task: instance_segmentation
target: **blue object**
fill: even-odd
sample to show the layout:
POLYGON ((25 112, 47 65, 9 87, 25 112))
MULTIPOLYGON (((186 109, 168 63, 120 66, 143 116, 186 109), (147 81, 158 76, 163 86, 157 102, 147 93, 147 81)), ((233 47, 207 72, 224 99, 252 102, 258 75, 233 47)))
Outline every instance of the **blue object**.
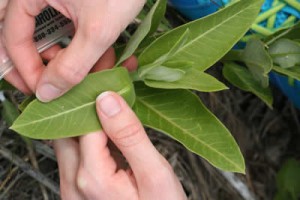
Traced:
POLYGON ((197 19, 205 16, 215 12, 219 9, 222 4, 222 0, 169 0, 170 4, 175 8, 184 16, 191 20, 197 19))
MULTIPOLYGON (((194 20, 205 16, 215 12, 221 7, 228 4, 235 0, 169 0, 170 4, 174 7, 183 15, 189 19, 194 20)), ((289 99, 299 110, 300 108, 300 81, 293 80, 293 84, 289 84, 289 78, 286 76, 274 72, 270 72, 270 79, 271 83, 278 87, 289 99)), ((284 8, 277 12, 276 17, 275 23, 272 31, 275 31, 281 28, 281 27, 290 16, 297 17, 294 23, 300 19, 300 11, 287 4, 284 8)), ((261 8, 261 13, 265 12, 272 8, 274 0, 265 0, 265 1, 261 8)), ((266 29, 268 19, 258 24, 266 29)), ((243 42, 239 42, 234 48, 243 48, 242 43, 243 42)), ((300 0, 296 0, 299 2, 300 4, 300 0)))
POLYGON ((283 92, 295 106, 296 108, 300 109, 300 81, 294 80, 292 86, 289 82, 288 77, 285 76, 274 72, 271 72, 269 75, 271 83, 273 84, 283 92))

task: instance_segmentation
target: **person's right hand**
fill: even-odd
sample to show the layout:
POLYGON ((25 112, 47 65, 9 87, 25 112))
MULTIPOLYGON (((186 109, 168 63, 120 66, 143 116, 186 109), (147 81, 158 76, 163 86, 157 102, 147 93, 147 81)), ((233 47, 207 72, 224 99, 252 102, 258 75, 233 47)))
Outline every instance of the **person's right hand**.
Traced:
POLYGON ((62 199, 69 200, 69 199, 76 200, 84 199, 89 200, 97 199, 102 200, 186 200, 186 196, 181 185, 172 168, 166 160, 155 148, 145 132, 141 123, 127 104, 117 93, 111 92, 105 92, 100 95, 96 101, 97 112, 104 131, 99 131, 82 136, 77 139, 71 138, 55 140, 54 145, 59 167, 60 177, 61 193, 62 199), (118 167, 118 162, 114 159, 110 148, 108 148, 108 137, 117 146, 128 162, 130 168, 126 170, 118 167))
MULTIPOLYGON (((83 79, 88 73, 92 67, 103 54, 115 41, 119 35, 141 10, 146 0, 10 0, 5 11, 3 33, 3 40, 9 55, 13 62, 15 69, 4 78, 15 85, 20 85, 20 83, 25 83, 31 91, 35 93, 40 100, 46 102, 51 100, 60 96, 83 79), (75 26, 75 35, 70 45, 65 49, 61 49, 59 53, 48 63, 47 67, 44 66, 41 58, 33 42, 33 35, 35 27, 35 18, 48 4, 59 11, 64 15, 72 20, 75 26)), ((6 0, 2 0, 3 4, 6 0)))

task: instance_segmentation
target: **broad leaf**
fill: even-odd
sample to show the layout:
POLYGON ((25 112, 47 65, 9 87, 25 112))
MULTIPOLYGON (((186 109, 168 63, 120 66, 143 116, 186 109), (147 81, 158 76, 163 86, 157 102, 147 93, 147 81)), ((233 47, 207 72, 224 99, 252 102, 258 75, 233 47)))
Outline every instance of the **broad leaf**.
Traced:
MULTIPOLYGON (((172 47, 169 52, 162 56, 154 62, 144 66, 139 67, 138 72, 139 76, 142 78, 144 77, 151 71, 155 68, 159 67, 160 66, 165 64, 163 63, 169 63, 168 66, 169 68, 170 62, 167 61, 175 54, 179 51, 186 42, 188 37, 189 31, 189 29, 188 29, 178 38, 178 42, 177 40, 172 47)), ((179 69, 183 69, 183 67, 186 67, 181 64, 182 62, 175 62, 178 64, 174 66, 174 62, 175 64, 174 60, 171 65, 172 65, 173 68, 179 69)), ((189 64, 192 62, 188 61, 188 65, 189 64)), ((186 60, 185 63, 186 64, 187 64, 186 60)))
POLYGON ((140 66, 147 65, 153 63, 161 57, 166 55, 187 29, 189 29, 189 35, 186 42, 173 56, 171 60, 176 61, 190 61, 195 63, 198 68, 203 71, 208 68, 225 55, 227 51, 231 49, 234 44, 245 34, 257 16, 264 0, 241 0, 241 1, 225 8, 210 16, 193 21, 177 28, 161 36, 142 52, 138 58, 140 66))
POLYGON ((102 71, 88 75, 83 82, 76 86, 63 96, 49 103, 43 103, 37 100, 35 100, 29 104, 19 118, 16 120, 11 128, 12 129, 21 134, 28 137, 38 139, 53 139, 77 136, 99 130, 101 127, 95 109, 95 101, 97 96, 104 91, 116 91, 126 99, 129 105, 134 104, 135 95, 132 83, 127 71, 125 68, 114 68, 116 69, 102 71))
POLYGON ((270 54, 273 59, 274 63, 278 64, 280 67, 284 68, 288 68, 293 67, 296 65, 300 65, 300 44, 291 40, 283 38, 275 42, 270 46, 269 51, 270 54))
POLYGON ((281 30, 281 31, 276 32, 272 35, 264 39, 264 42, 268 45, 270 45, 281 38, 285 38, 293 40, 299 40, 300 38, 300 33, 299 35, 300 29, 300 22, 297 23, 297 24, 289 28, 281 30))
POLYGON ((278 192, 275 198, 275 200, 287 200, 285 199, 294 200, 298 200, 300 195, 300 162, 294 159, 289 159, 284 163, 276 176, 276 180, 278 192))
POLYGON ((145 37, 149 34, 153 33, 157 28, 159 24, 161 19, 164 15, 166 8, 167 0, 157 0, 157 1, 152 8, 131 38, 130 39, 122 55, 116 65, 119 65, 124 61, 130 56, 131 56, 145 37))
POLYGON ((245 173, 245 164, 241 153, 235 141, 229 132, 219 120, 205 107, 197 96, 188 90, 170 90, 152 89, 141 84, 136 84, 136 102, 133 108, 136 113, 144 125, 157 130, 163 132, 181 143, 191 151, 196 153, 206 159, 215 166, 223 170, 245 173))
POLYGON ((272 60, 270 56, 266 50, 263 43, 259 40, 253 39, 255 40, 250 40, 247 44, 245 49, 243 52, 242 57, 249 70, 252 74, 255 79, 259 81, 263 88, 264 87, 268 87, 269 83, 269 79, 268 74, 271 70, 273 66, 273 64, 272 60))
POLYGON ((245 91, 251 92, 261 99, 263 101, 271 108, 272 108, 273 99, 272 94, 270 88, 263 88, 259 82, 253 78, 253 77, 249 71, 244 67, 238 65, 234 63, 225 63, 223 70, 223 74, 226 79, 232 84, 237 87, 245 91))
POLYGON ((173 89, 191 89, 203 92, 211 92, 218 91, 226 89, 228 89, 225 85, 212 76, 206 73, 201 71, 194 68, 189 68, 184 75, 180 80, 172 82, 168 82, 149 80, 144 80, 145 84, 149 86, 150 87, 156 88, 173 89))
POLYGON ((295 79, 299 81, 300 81, 300 66, 296 66, 291 68, 285 69, 277 66, 273 66, 273 70, 279 73, 295 79))

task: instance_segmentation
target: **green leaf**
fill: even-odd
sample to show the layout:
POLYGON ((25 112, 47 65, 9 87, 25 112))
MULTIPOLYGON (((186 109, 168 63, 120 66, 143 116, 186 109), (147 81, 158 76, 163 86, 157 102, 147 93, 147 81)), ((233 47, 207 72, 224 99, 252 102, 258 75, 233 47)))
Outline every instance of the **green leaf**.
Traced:
MULTIPOLYGON (((276 177, 277 187, 278 191, 281 195, 279 196, 289 196, 291 200, 295 200, 299 199, 300 193, 300 162, 294 159, 289 159, 283 164, 276 177)), ((280 199, 282 198, 278 198, 276 199, 280 199)))
POLYGON ((157 28, 159 24, 161 19, 164 15, 166 8, 167 0, 157 0, 156 2, 147 15, 136 31, 130 39, 122 55, 119 60, 116 64, 116 66, 120 65, 125 60, 132 55, 144 38, 149 34, 153 33, 157 28))
POLYGON ((274 63, 278 64, 280 67, 284 68, 288 68, 293 67, 296 65, 300 65, 300 44, 291 40, 283 38, 275 42, 270 46, 269 51, 270 54, 273 59, 274 63))
POLYGON ((279 73, 295 79, 299 81, 300 81, 300 66, 296 66, 291 68, 285 69, 277 66, 273 66, 273 70, 279 73))
POLYGON ((275 32, 274 34, 264 39, 264 42, 268 45, 270 45, 281 38, 285 38, 289 39, 294 40, 300 39, 300 33, 299 35, 300 29, 300 22, 297 23, 297 24, 291 27, 284 29, 280 31, 275 32))
POLYGON ((185 71, 178 69, 170 68, 163 66, 158 66, 153 68, 152 68, 141 78, 145 78, 143 79, 152 81, 151 80, 163 82, 172 82, 180 80, 184 75, 185 73, 185 71))
POLYGON ((188 90, 169 90, 153 89, 141 84, 136 84, 135 86, 137 95, 134 110, 144 125, 157 130, 163 132, 181 143, 191 151, 201 156, 207 160, 213 165, 223 170, 244 173, 245 171, 245 166, 243 157, 235 141, 229 132, 219 120, 205 107, 197 96, 188 90))
POLYGON ((2 102, 3 109, 2 111, 2 115, 8 126, 11 126, 13 123, 17 118, 20 114, 17 108, 13 103, 6 99, 3 101, 2 102))
POLYGON ((184 63, 185 65, 183 67, 182 65, 182 61, 180 62, 179 62, 169 61, 172 56, 177 53, 180 48, 184 45, 187 40, 188 35, 189 33, 189 29, 188 29, 178 38, 178 42, 177 40, 172 47, 169 52, 162 56, 154 62, 144 66, 140 66, 138 70, 138 73, 141 78, 145 76, 145 75, 149 73, 149 71, 154 70, 152 69, 159 67, 157 66, 165 65, 167 62, 169 67, 170 65, 174 68, 180 69, 181 68, 185 67, 185 66, 188 62, 188 64, 192 63, 189 61, 184 61, 186 63, 184 63), (176 63, 179 65, 176 67, 174 67, 174 63, 176 63))
POLYGON ((95 101, 97 96, 104 91, 113 91, 117 92, 125 98, 129 105, 133 105, 135 97, 133 86, 130 78, 126 69, 120 67, 110 70, 106 70, 88 75, 80 84, 76 86, 63 96, 55 100, 48 103, 43 103, 37 100, 30 103, 21 115, 15 122, 11 128, 12 129, 21 134, 28 137, 38 139, 54 139, 77 136, 96 131, 101 128, 95 109, 95 101))
POLYGON ((26 97, 22 102, 22 103, 18 105, 18 108, 22 113, 28 105, 34 100, 36 99, 35 95, 33 95, 26 97))
POLYGON ((225 85, 216 79, 212 76, 206 73, 201 71, 194 68, 189 68, 184 75, 180 80, 172 82, 166 82, 150 80, 144 80, 145 84, 150 87, 156 88, 173 89, 191 89, 203 92, 213 92, 228 89, 225 85))
POLYGON ((260 83, 255 79, 253 77, 249 71, 246 68, 234 63, 228 62, 229 63, 225 63, 223 70, 223 74, 226 79, 232 84, 237 87, 245 91, 251 92, 252 93, 258 97, 263 101, 271 108, 272 108, 273 98, 270 88, 263 88, 260 83))
POLYGON ((203 71, 208 68, 225 55, 227 51, 231 49, 234 44, 242 37, 252 24, 258 14, 263 1, 264 0, 242 0, 221 10, 216 13, 204 18, 199 19, 186 24, 170 31, 157 39, 147 48, 142 52, 138 58, 140 66, 142 66, 153 63, 157 60, 164 56, 173 48, 175 44, 187 29, 189 29, 189 36, 183 46, 172 56, 172 61, 190 61, 195 63, 198 68, 203 71))
POLYGON ((9 83, 4 79, 1 79, 0 82, 0 90, 16 90, 16 88, 9 83))
POLYGON ((252 74, 255 79, 259 81, 263 88, 264 87, 268 87, 269 83, 269 79, 268 74, 271 70, 273 66, 273 64, 272 60, 270 56, 266 50, 264 45, 260 40, 254 39, 248 42, 244 51, 243 52, 242 57, 249 70, 252 74))

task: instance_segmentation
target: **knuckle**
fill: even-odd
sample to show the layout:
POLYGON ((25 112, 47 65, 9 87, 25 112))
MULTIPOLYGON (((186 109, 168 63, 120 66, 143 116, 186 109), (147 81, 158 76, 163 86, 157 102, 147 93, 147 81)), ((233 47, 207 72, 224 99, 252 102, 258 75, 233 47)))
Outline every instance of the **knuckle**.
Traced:
POLYGON ((150 174, 148 173, 144 173, 144 174, 141 178, 142 185, 143 185, 148 188, 153 192, 157 192, 163 190, 161 189, 169 188, 171 183, 173 182, 173 171, 169 165, 161 167, 150 174))
POLYGON ((79 69, 74 68, 74 66, 68 65, 64 64, 66 65, 61 65, 60 67, 56 69, 56 71, 55 75, 65 83, 63 84, 69 85, 67 86, 72 86, 77 84, 81 82, 86 75, 86 73, 79 69))
POLYGON ((142 141, 145 137, 144 131, 143 127, 139 124, 135 123, 130 123, 130 124, 116 131, 112 139, 113 139, 115 143, 121 146, 126 147, 131 147, 136 145, 142 141))
POLYGON ((89 39, 93 44, 93 45, 100 46, 110 46, 117 38, 120 33, 116 28, 115 30, 113 23, 104 21, 102 20, 96 21, 94 20, 86 25, 84 33, 84 37, 89 39))
POLYGON ((98 193, 97 189, 95 190, 96 187, 95 187, 93 183, 92 185, 90 184, 93 178, 91 176, 83 167, 79 167, 77 175, 76 184, 79 191, 80 192, 85 196, 96 196, 97 192, 98 193))

